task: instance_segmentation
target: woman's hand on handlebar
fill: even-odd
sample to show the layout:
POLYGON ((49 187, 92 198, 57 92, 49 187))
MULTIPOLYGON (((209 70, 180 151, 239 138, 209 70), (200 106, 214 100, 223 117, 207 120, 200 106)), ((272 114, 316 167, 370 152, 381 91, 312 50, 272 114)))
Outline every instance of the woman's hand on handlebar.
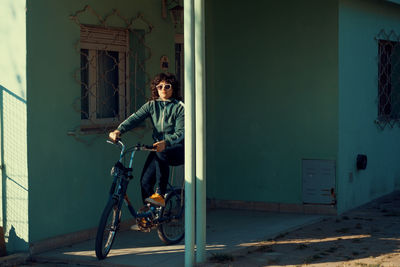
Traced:
POLYGON ((164 140, 157 142, 153 144, 153 147, 155 147, 157 152, 161 152, 165 150, 166 146, 166 141, 164 140))
POLYGON ((112 142, 117 143, 121 137, 121 132, 118 130, 114 130, 114 131, 109 133, 109 138, 112 142))

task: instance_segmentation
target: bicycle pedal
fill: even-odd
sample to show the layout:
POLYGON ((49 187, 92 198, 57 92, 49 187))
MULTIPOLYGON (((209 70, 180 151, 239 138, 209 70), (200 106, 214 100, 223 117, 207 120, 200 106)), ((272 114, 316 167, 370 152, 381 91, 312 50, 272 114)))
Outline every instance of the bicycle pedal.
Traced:
POLYGON ((130 230, 141 232, 149 232, 151 231, 151 227, 149 226, 147 226, 145 227, 139 224, 134 224, 136 225, 132 225, 130 228, 130 230))

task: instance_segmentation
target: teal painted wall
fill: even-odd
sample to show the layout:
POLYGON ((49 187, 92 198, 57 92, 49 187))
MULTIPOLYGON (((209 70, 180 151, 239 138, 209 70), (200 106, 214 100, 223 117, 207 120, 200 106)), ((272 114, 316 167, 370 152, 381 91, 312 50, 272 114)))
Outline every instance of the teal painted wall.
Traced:
POLYGON ((26 31, 25 0, 6 0, 0 2, 0 50, 0 165, 3 165, 0 169, 0 195, 1 193, 0 204, 1 209, 0 218, 0 224, 4 229, 5 235, 6 247, 8 252, 20 251, 27 251, 29 238, 28 229, 29 220, 28 215, 28 197, 29 193, 28 180, 27 151, 27 114, 26 59, 26 31))
MULTIPOLYGON (((174 28, 169 18, 165 21, 161 17, 161 0, 139 0, 93 1, 69 0, 58 1, 48 0, 34 0, 27 3, 27 43, 28 47, 27 68, 29 105, 28 110, 28 141, 29 185, 31 192, 29 196, 30 242, 36 242, 46 238, 90 228, 96 226, 107 199, 108 190, 111 183, 110 168, 118 160, 119 150, 105 142, 106 134, 96 134, 74 137, 66 134, 80 125, 80 114, 74 110, 73 103, 80 95, 80 84, 74 80, 74 73, 80 66, 80 56, 75 47, 79 37, 79 27, 68 17, 89 4, 102 18, 116 9, 126 18, 132 18, 141 12, 146 20, 154 26, 153 30, 146 38, 146 43, 151 49, 151 57, 146 66, 147 72, 152 76, 161 71, 159 61, 162 54, 170 57, 172 73, 174 64, 174 28)), ((134 168, 135 181, 131 181, 129 195, 137 208, 141 205, 139 185, 139 178, 145 155, 138 155, 138 167, 134 168)), ((125 141, 132 145, 139 141, 145 143, 151 143, 151 131, 148 127, 126 135, 125 141)), ((82 15, 82 22, 98 23, 96 16, 82 15)), ((109 26, 125 26, 123 20, 111 19, 109 26)), ((142 30, 146 25, 138 23, 136 27, 142 30)))
POLYGON ((400 130, 397 126, 391 130, 390 126, 381 131, 374 122, 378 114, 377 100, 378 92, 378 45, 374 37, 383 29, 388 32, 394 30, 400 35, 400 6, 389 3, 374 1, 340 1, 339 33, 339 139, 338 188, 339 192, 338 199, 338 211, 342 212, 400 188, 400 169, 398 152, 400 151, 400 130), (366 170, 356 171, 356 154, 366 154, 368 158, 368 165, 366 170))
POLYGON ((323 1, 250 1, 245 3, 225 0, 211 1, 206 1, 207 104, 207 197, 217 199, 293 203, 302 203, 302 188, 301 165, 302 159, 336 159, 338 142, 338 2, 333 0, 323 1))
MULTIPOLYGON (((293 203, 302 203, 301 159, 338 159, 337 179, 340 212, 390 191, 397 185, 395 180, 400 172, 394 168, 394 153, 399 147, 392 144, 398 135, 399 129, 378 131, 373 121, 376 117, 376 64, 374 54, 377 50, 372 38, 381 27, 377 18, 386 21, 384 27, 395 27, 398 6, 389 5, 381 10, 376 2, 340 1, 340 20, 338 1, 333 0, 323 1, 250 1, 244 5, 225 0, 206 1, 207 108, 207 194, 209 198, 236 200, 293 203), (357 153, 368 153, 370 161, 367 172, 357 174, 354 169, 354 158, 357 153), (361 97, 359 106, 354 107, 353 96, 361 97), (352 184, 347 181, 349 171, 353 171, 354 178, 352 184), (382 153, 390 154, 387 158, 378 159, 382 153), (364 52, 373 57, 366 60, 364 52)), ((139 11, 155 26, 152 33, 146 37, 146 44, 151 47, 153 53, 146 69, 153 75, 159 71, 159 58, 166 53, 174 65, 174 42, 173 25, 169 19, 165 21, 161 18, 161 5, 159 0, 67 1, 36 0, 27 2, 27 78, 29 102, 27 119, 29 182, 29 242, 35 242, 53 236, 95 227, 105 203, 110 182, 109 169, 116 159, 119 150, 105 143, 106 135, 79 136, 79 140, 66 134, 80 124, 80 116, 73 108, 73 103, 80 94, 80 87, 72 77, 79 66, 79 55, 74 48, 79 36, 79 27, 68 17, 89 3, 102 17, 116 8, 126 17, 135 17, 139 11)), ((130 134, 129 143, 150 142, 150 128, 144 128, 130 134)), ((140 205, 139 183, 137 178, 131 184, 129 193, 136 206, 140 205)), ((139 177, 145 155, 140 155, 134 175, 139 177)), ((115 27, 123 22, 116 20, 115 27)), ((97 19, 84 17, 89 21, 97 19)))

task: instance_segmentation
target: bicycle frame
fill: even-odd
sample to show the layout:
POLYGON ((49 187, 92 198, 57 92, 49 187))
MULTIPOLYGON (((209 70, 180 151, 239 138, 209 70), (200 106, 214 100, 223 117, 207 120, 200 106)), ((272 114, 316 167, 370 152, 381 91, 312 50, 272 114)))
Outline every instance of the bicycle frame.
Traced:
MULTIPOLYGON (((114 178, 110 192, 110 197, 118 201, 118 210, 122 209, 122 204, 124 201, 129 211, 134 218, 139 218, 148 217, 154 215, 156 210, 154 207, 150 207, 149 211, 145 212, 139 213, 135 210, 126 194, 127 187, 131 178, 133 178, 132 173, 132 167, 133 161, 136 151, 155 151, 155 149, 149 147, 136 145, 138 146, 133 147, 130 157, 128 168, 124 167, 122 162, 125 155, 130 150, 126 150, 126 146, 120 141, 117 143, 122 147, 119 160, 114 166, 113 174, 114 178)), ((106 141, 109 143, 114 144, 110 141, 106 141)))

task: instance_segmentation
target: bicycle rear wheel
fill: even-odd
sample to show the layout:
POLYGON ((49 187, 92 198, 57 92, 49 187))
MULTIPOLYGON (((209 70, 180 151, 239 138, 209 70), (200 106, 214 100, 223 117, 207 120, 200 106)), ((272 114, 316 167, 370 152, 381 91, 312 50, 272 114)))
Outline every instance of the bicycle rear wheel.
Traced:
POLYGON ((118 207, 118 203, 115 199, 110 199, 107 204, 102 214, 98 228, 96 238, 95 245, 95 249, 96 255, 99 260, 106 258, 110 250, 114 241, 116 233, 118 229, 121 210, 118 207))
POLYGON ((180 242, 184 236, 184 194, 183 190, 177 189, 169 194, 166 198, 165 202, 165 206, 161 210, 161 218, 166 219, 166 221, 160 224, 157 229, 159 238, 167 245, 175 244, 180 242))

